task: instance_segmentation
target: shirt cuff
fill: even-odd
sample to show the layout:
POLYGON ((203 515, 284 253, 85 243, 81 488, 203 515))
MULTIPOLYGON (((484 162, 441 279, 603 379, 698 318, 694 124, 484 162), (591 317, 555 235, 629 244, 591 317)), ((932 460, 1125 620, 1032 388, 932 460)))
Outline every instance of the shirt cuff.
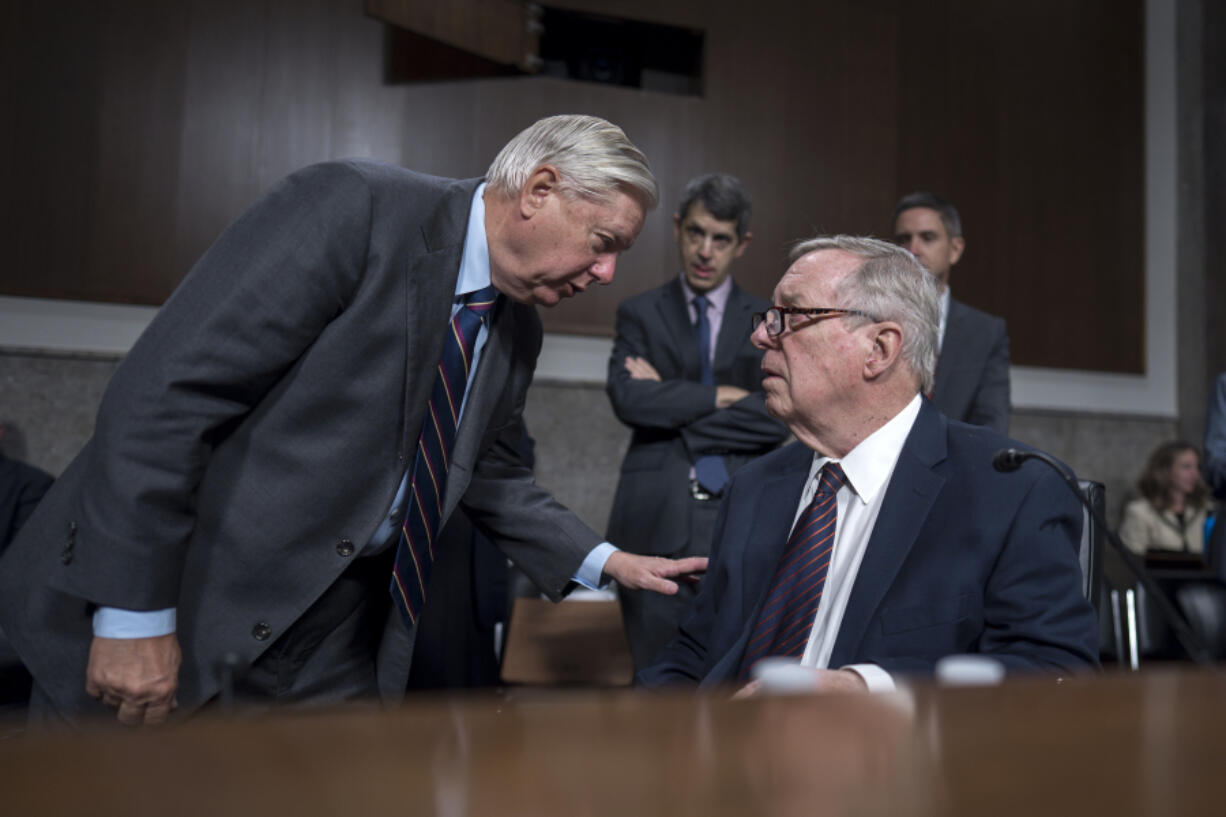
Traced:
POLYGON ((176 632, 177 607, 151 611, 134 611, 109 607, 99 607, 95 612, 93 618, 93 632, 96 637, 123 639, 158 637, 176 632))
POLYGON ((854 672, 863 679, 870 693, 894 692, 897 687, 891 675, 878 665, 872 664, 852 664, 840 668, 854 672))
POLYGON ((589 589, 596 590, 601 589, 602 584, 601 580, 605 563, 611 554, 618 551, 617 547, 608 542, 602 542, 593 549, 584 560, 574 577, 573 581, 589 589))

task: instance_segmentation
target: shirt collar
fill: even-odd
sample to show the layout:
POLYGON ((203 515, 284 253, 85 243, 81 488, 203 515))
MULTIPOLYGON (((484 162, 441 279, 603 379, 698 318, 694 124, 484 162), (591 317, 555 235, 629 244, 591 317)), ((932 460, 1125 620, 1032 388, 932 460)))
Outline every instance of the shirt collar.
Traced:
MULTIPOLYGON (((903 447, 921 408, 922 402, 921 396, 917 393, 912 400, 890 420, 862 441, 839 461, 852 491, 865 506, 871 504, 887 484, 903 447)), ((815 453, 809 476, 810 480, 815 479, 830 458, 815 453)))
MULTIPOLYGON (((713 289, 703 293, 710 303, 710 308, 722 315, 726 307, 733 283, 732 276, 728 276, 723 282, 713 289)), ((694 298, 699 294, 690 287, 683 272, 680 279, 687 306, 692 304, 694 298)))
POLYGON ((477 188, 473 196, 463 248, 455 294, 457 302, 468 294, 480 290, 490 285, 491 277, 488 244, 485 229, 485 211, 483 195, 487 185, 483 182, 477 188))

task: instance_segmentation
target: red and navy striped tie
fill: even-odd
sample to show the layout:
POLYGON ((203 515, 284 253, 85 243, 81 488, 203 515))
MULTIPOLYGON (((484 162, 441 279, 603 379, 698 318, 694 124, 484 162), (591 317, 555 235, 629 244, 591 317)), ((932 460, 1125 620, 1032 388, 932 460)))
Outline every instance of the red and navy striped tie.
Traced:
POLYGON ((469 378, 474 346, 480 329, 495 304, 498 294, 492 285, 467 296, 463 307, 457 310, 450 323, 438 368, 438 372, 420 434, 407 502, 407 511, 396 555, 390 589, 394 602, 411 629, 415 624, 426 599, 426 591, 434 557, 434 542, 438 532, 445 486, 462 403, 469 378))
POLYGON ((837 521, 837 490, 847 481, 839 463, 828 462, 821 472, 818 490, 793 530, 772 579, 767 597, 747 646, 741 666, 741 677, 745 678, 756 661, 768 656, 803 656, 825 586, 826 577, 833 552, 837 521))

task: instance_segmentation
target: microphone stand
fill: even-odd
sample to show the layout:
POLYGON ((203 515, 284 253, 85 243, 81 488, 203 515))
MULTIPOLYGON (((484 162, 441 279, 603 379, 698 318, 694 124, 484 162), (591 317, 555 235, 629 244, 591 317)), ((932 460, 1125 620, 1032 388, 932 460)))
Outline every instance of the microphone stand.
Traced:
POLYGON ((1089 513, 1097 525, 1104 531, 1111 546, 1120 557, 1129 571, 1155 602, 1162 616, 1170 626, 1180 644, 1196 664, 1203 667, 1212 666, 1213 662, 1209 652, 1156 582, 1148 573, 1138 558, 1127 548, 1108 524, 1100 511, 1089 502, 1081 490, 1075 475, 1067 471, 1060 463, 1042 452, 1033 450, 1021 451, 1009 449, 1007 453, 1013 456, 1001 459, 1002 451, 997 454, 997 470, 1012 470, 1020 466, 1023 459, 1037 459, 1056 471, 1081 504, 1089 513), (1000 468, 1000 462, 1005 463, 1004 468, 1000 468))

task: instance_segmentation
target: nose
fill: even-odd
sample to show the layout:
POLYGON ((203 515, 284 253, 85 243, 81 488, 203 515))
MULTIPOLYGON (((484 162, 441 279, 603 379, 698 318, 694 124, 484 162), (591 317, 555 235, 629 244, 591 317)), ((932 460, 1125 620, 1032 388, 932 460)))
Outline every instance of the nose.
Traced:
POLYGON ((705 259, 711 257, 713 253, 712 236, 707 236, 702 239, 698 249, 699 255, 705 259))
POLYGON ((614 276, 617 257, 616 253, 606 253, 598 256, 596 261, 589 269, 590 274, 602 285, 606 285, 612 282, 614 276))
POLYGON ((771 348, 775 345, 776 340, 769 335, 766 330, 766 322, 764 321, 751 333, 751 342, 753 346, 759 349, 764 350, 771 348))
POLYGON ((919 252, 919 240, 918 236, 913 236, 906 241, 903 246, 910 252, 918 257, 919 252))

